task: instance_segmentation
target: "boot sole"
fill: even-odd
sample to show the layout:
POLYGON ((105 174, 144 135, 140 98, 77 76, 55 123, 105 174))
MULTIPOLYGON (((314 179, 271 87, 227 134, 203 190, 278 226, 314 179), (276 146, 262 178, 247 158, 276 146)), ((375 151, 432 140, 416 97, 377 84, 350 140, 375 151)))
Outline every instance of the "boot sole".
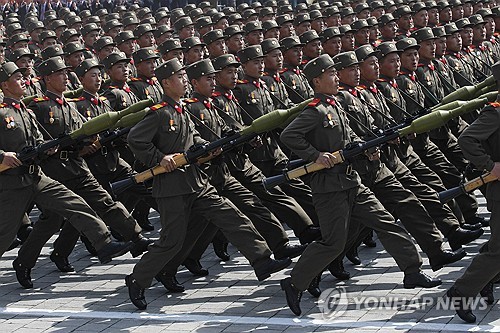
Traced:
POLYGON ((439 270, 443 268, 444 266, 458 261, 464 258, 467 254, 464 250, 462 254, 455 259, 449 262, 446 262, 442 264, 438 265, 431 266, 431 268, 434 272, 439 270))

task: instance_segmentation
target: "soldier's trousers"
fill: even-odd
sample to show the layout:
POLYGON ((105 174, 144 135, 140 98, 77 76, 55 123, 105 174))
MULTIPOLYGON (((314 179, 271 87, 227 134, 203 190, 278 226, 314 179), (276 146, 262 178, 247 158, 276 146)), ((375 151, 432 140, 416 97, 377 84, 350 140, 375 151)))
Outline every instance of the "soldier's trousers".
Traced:
POLYGON ((291 273, 292 283, 300 290, 306 290, 313 278, 323 271, 326 266, 336 258, 347 248, 357 240, 358 225, 362 224, 375 230, 381 242, 386 250, 395 260, 401 270, 406 274, 418 272, 422 264, 422 260, 414 244, 404 229, 395 223, 394 219, 376 198, 372 192, 362 184, 358 187, 343 191, 327 193, 314 194, 313 201, 317 212, 322 233, 322 239, 311 243, 302 254, 291 273))
MULTIPOLYGON (((398 162, 394 170, 391 170, 396 178, 403 186, 405 188, 409 190, 415 195, 425 208, 439 230, 446 237, 452 232, 456 230, 459 226, 459 222, 451 210, 447 205, 443 205, 439 200, 438 193, 425 183, 421 182, 402 162, 398 162)), ((415 161, 413 164, 413 170, 420 171, 420 174, 427 175, 427 178, 435 178, 432 182, 438 182, 438 176, 433 176, 433 172, 426 172, 427 167, 422 162, 415 161)))
POLYGON ((363 184, 368 187, 372 191, 388 212, 392 214, 396 219, 399 218, 409 234, 413 236, 423 251, 430 257, 437 255, 442 252, 442 238, 433 220, 422 204, 410 190, 405 189, 390 170, 382 163, 380 169, 375 171, 371 174, 362 176, 363 184))
MULTIPOLYGON (((250 219, 257 230, 264 238, 268 246, 273 252, 278 250, 289 242, 288 237, 279 220, 275 217, 273 213, 262 204, 259 198, 246 188, 228 173, 220 177, 213 177, 212 179, 222 180, 212 184, 219 195, 229 200, 244 214, 250 219)), ((197 241, 194 247, 190 248, 189 257, 195 260, 199 260, 210 244, 219 229, 213 224, 209 223, 197 241)), ((177 264, 176 269, 184 260, 187 257, 174 259, 172 265, 177 264)))
MULTIPOLYGON (((86 202, 108 226, 117 231, 126 241, 135 239, 140 234, 141 229, 122 204, 113 200, 109 194, 102 188, 92 175, 88 176, 69 180, 64 182, 64 185, 83 198, 86 202)), ((40 224, 39 239, 23 252, 19 252, 19 258, 22 254, 23 262, 29 267, 33 267, 43 246, 50 238, 55 233, 62 227, 61 233, 54 243, 54 251, 62 257, 68 257, 72 251, 79 237, 80 233, 69 223, 63 223, 64 219, 52 207, 48 207, 42 210, 42 214, 36 224, 40 224)))
POLYGON ((208 220, 221 229, 230 242, 236 246, 252 265, 261 260, 269 257, 271 253, 263 238, 257 231, 249 219, 244 215, 228 200, 219 196, 214 187, 209 185, 195 193, 179 196, 157 198, 162 228, 160 232, 160 239, 149 246, 149 251, 144 254, 134 268, 133 275, 141 287, 146 288, 150 286, 153 279, 174 256, 181 250, 186 238, 189 223, 198 223, 191 218, 194 214, 198 214, 203 218, 208 220))
POLYGON ((244 186, 257 196, 262 202, 282 223, 286 223, 294 232, 296 236, 300 236, 300 234, 314 224, 309 216, 299 203, 292 197, 286 194, 278 187, 267 190, 263 186, 262 182, 264 175, 260 169, 253 165, 245 171, 237 170, 229 165, 231 174, 244 186))
MULTIPOLYGON (((446 188, 450 188, 458 186, 462 180, 460 171, 455 166, 452 161, 450 161, 444 153, 436 144, 431 141, 424 150, 414 150, 419 156, 424 164, 437 174, 446 188)), ((456 200, 464 217, 467 219, 474 216, 476 214, 478 207, 477 202, 474 197, 465 194, 456 198, 456 200)), ((459 149, 457 144, 453 150, 459 149)))
MULTIPOLYGON (((109 232, 105 224, 96 215, 96 214, 82 198, 58 182, 51 179, 43 175, 43 176, 32 184, 28 186, 16 189, 0 189, 0 204, 2 208, 2 213, 0 216, 0 257, 4 253, 14 238, 27 209, 34 201, 40 209, 51 209, 56 213, 68 220, 68 224, 70 224, 81 233, 87 236, 94 246, 98 250, 110 242, 109 232)), ((43 235, 45 228, 44 221, 38 221, 41 223, 36 223, 33 230, 28 238, 19 251, 19 259, 22 264, 26 265, 20 256, 27 251, 34 252, 38 251, 35 257, 38 257, 41 249, 45 243, 38 245, 43 240, 40 238, 47 239, 43 235), (38 250, 31 249, 35 243, 38 250)), ((34 267, 34 262, 31 266, 27 265, 28 267, 34 267)))
MULTIPOLYGON (((282 191, 296 200, 311 219, 315 225, 318 225, 318 217, 316 212, 312 203, 312 197, 311 190, 302 180, 298 179, 294 179, 284 184, 280 185, 282 191)), ((252 161, 256 167, 260 169, 265 176, 268 177, 274 176, 282 173, 282 170, 286 167, 286 163, 275 164, 275 161, 255 162, 252 161)))
POLYGON ((488 200, 488 208, 491 212, 490 222, 491 234, 487 247, 484 252, 476 254, 470 265, 464 273, 455 283, 455 285, 460 292, 466 297, 474 297, 483 289, 486 284, 497 277, 500 273, 500 200, 488 200))

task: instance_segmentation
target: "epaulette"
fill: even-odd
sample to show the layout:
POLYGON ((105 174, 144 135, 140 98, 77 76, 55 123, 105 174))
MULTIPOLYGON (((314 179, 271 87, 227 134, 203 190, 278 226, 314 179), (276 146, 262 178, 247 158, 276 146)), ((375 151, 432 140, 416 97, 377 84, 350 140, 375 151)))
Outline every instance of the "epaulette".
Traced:
POLYGON ((365 85, 359 85, 355 87, 359 89, 359 90, 363 90, 367 89, 367 86, 365 85))
POLYGON ((217 97, 222 96, 222 93, 218 91, 214 91, 216 92, 212 93, 212 97, 217 97))
POLYGON ((112 85, 108 86, 108 90, 114 89, 118 89, 118 87, 116 86, 110 86, 112 85))
POLYGON ((133 82, 139 81, 142 81, 142 79, 138 77, 134 77, 129 80, 133 82))
POLYGON ((284 72, 288 71, 288 68, 281 68, 283 69, 279 70, 279 74, 286 73, 284 72))
POLYGON ((75 102, 80 101, 83 99, 80 98, 83 98, 84 101, 85 98, 82 97, 77 97, 79 98, 66 98, 66 101, 69 102, 75 102))
POLYGON ((99 96, 99 99, 102 101, 106 101, 107 99, 107 97, 103 96, 99 96))
POLYGON ((39 82, 40 80, 40 78, 38 77, 34 77, 31 79, 33 83, 39 82))
POLYGON ((3 108, 7 106, 9 104, 3 103, 1 103, 0 106, 0 108, 3 108))
POLYGON ((237 80, 237 84, 245 84, 250 82, 247 80, 237 80))
POLYGON ((150 110, 156 111, 156 110, 160 109, 165 106, 169 104, 167 102, 163 102, 158 104, 157 104, 150 107, 150 110))
POLYGON ((378 81, 376 82, 388 82, 390 81, 384 78, 380 78, 376 80, 378 81))
POLYGON ((308 102, 308 106, 310 106, 314 107, 318 105, 321 100, 318 98, 313 99, 309 104, 308 102))
POLYGON ((490 102, 487 104, 495 108, 496 110, 496 108, 500 108, 500 103, 498 102, 490 102))
POLYGON ((33 101, 38 102, 48 101, 49 99, 49 97, 45 96, 41 97, 38 97, 33 99, 33 101))
POLYGON ((188 98, 183 101, 186 103, 193 103, 198 102, 198 99, 196 98, 188 98))

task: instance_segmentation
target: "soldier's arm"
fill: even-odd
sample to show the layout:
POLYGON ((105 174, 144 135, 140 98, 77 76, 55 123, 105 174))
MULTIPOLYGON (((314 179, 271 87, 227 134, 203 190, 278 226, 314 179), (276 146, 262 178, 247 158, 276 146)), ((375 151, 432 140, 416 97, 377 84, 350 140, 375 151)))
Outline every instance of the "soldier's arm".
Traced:
POLYGON ((461 135, 458 140, 460 146, 466 159, 470 161, 479 168, 489 171, 493 169, 495 164, 490 155, 486 151, 482 143, 482 142, 486 140, 495 132, 499 130, 500 124, 500 112, 489 106, 484 110, 483 110, 479 116, 461 135))
POLYGON ((310 161, 316 161, 320 154, 320 153, 306 138, 306 134, 312 131, 319 126, 322 126, 321 118, 319 112, 313 108, 307 108, 299 114, 299 116, 292 121, 283 131, 280 136, 281 142, 289 148, 301 158, 310 161))
POLYGON ((146 165, 149 166, 153 166, 160 163, 165 155, 153 144, 153 138, 157 135, 161 122, 161 115, 157 112, 149 112, 145 117, 145 118, 135 125, 130 131, 127 138, 130 147, 136 158, 146 165))

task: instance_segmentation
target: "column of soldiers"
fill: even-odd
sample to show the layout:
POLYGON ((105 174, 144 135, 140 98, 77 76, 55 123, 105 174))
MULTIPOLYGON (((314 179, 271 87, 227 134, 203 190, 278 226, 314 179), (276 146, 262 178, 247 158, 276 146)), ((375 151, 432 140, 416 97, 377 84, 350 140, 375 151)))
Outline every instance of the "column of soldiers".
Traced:
MULTIPOLYGON (((497 235, 498 211, 494 196, 499 186, 493 183, 484 189, 492 215, 490 221, 479 216, 475 195, 464 194, 443 206, 436 193, 459 185, 465 178, 486 170, 498 175, 498 104, 465 115, 427 133, 398 138, 339 165, 331 152, 377 137, 377 131, 392 127, 440 103, 445 96, 463 86, 480 83, 492 74, 498 82, 500 49, 500 8, 493 0, 367 1, 321 1, 293 6, 286 0, 272 0, 223 7, 205 1, 180 8, 157 8, 118 5, 114 9, 65 7, 45 10, 42 17, 34 7, 25 12, 4 11, 0 47, 0 82, 2 93, 0 138, 1 184, 0 254, 22 245, 13 264, 19 283, 25 288, 33 287, 31 272, 46 241, 59 232, 50 258, 62 273, 75 270, 68 258, 79 238, 103 264, 129 251, 133 257, 142 256, 126 279, 130 300, 139 310, 147 307, 145 292, 155 278, 171 292, 183 292, 185 287, 176 280, 176 273, 181 264, 198 277, 208 275, 200 260, 210 243, 221 260, 229 260, 228 243, 232 243, 248 259, 260 281, 289 266, 292 258, 300 256, 289 277, 280 282, 292 313, 301 315, 300 302, 303 290, 319 298, 321 275, 326 270, 342 281, 351 277, 342 264, 345 256, 355 264, 361 263, 357 250, 361 243, 374 247, 373 231, 404 274, 404 288, 433 288, 442 282, 422 272, 422 259, 412 237, 428 257, 433 271, 460 260, 467 254, 461 247, 480 237, 491 222, 493 237, 465 274, 447 294, 451 297, 472 297, 479 293, 493 303, 493 285, 500 271, 497 235), (55 147, 26 162, 19 159, 22 150, 65 135, 102 114, 123 110, 149 98, 155 103, 140 122, 112 140, 105 140, 107 131, 64 147, 55 147), (274 110, 288 108, 314 98, 288 127, 269 131, 232 150, 214 149, 199 164, 179 165, 178 155, 234 133, 274 110), (323 165, 326 169, 266 190, 261 180, 279 174, 297 157, 323 165), (108 184, 131 177, 159 164, 166 172, 116 195, 108 184), (160 239, 153 242, 141 234, 156 227, 147 219, 151 208, 160 213, 160 239), (301 245, 290 244, 283 224, 291 228, 301 245), (27 217, 35 204, 42 211, 33 225, 27 217), (64 97, 68 91, 79 91, 75 98, 64 97)), ((464 302, 459 302, 458 315, 471 323, 476 319, 464 302)))

